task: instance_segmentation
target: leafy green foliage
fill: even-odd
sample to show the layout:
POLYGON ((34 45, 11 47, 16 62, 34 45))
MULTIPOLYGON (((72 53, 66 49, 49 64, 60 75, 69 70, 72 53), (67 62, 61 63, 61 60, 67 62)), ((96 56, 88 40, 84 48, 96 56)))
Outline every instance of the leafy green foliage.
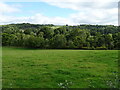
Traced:
POLYGON ((12 46, 32 48, 38 48, 47 49, 45 48, 51 49, 51 48, 55 49, 59 48, 60 49, 64 48, 68 49, 119 49, 118 47, 120 44, 120 32, 118 28, 118 26, 106 25, 87 25, 69 26, 68 25, 62 26, 57 26, 50 24, 46 25, 32 24, 26 23, 22 23, 24 24, 13 24, 0 26, 2 27, 2 37, 3 41, 2 42, 3 46, 12 46))

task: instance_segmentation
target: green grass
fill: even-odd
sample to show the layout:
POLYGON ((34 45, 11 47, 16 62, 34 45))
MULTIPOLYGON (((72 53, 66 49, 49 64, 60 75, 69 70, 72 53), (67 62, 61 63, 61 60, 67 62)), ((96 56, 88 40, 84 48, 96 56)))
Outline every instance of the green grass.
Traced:
POLYGON ((118 51, 116 50, 36 50, 30 49, 3 47, 3 62, 3 68, 2 66, 3 72, 3 88, 61 88, 57 85, 60 83, 64 83, 66 79, 68 82, 72 82, 72 84, 69 88, 88 88, 92 87, 99 88, 107 88, 106 81, 103 80, 108 80, 114 72, 118 72, 118 51))

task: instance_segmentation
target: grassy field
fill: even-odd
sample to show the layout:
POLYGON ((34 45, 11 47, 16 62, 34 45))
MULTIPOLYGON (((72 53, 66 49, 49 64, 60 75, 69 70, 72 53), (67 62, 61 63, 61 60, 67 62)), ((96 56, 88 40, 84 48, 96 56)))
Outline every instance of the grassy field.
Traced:
POLYGON ((64 83, 66 82, 70 83, 70 87, 68 84, 68 87, 73 88, 109 88, 117 85, 115 79, 118 72, 118 51, 116 50, 38 50, 28 49, 3 47, 2 52, 3 50, 3 67, 2 65, 3 73, 3 88, 62 88, 62 84, 66 84, 64 83), (111 86, 110 83, 114 84, 116 84, 111 86))

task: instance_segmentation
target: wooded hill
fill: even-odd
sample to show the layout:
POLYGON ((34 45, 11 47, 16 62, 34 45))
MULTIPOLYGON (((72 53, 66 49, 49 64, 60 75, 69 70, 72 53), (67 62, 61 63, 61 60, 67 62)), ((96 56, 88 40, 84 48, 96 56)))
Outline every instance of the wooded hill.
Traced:
POLYGON ((9 46, 22 47, 31 48, 50 49, 119 49, 120 43, 120 30, 118 26, 110 25, 79 25, 75 26, 63 25, 62 26, 50 24, 44 24, 46 25, 40 24, 35 24, 24 23, 20 24, 14 24, 4 25, 0 26, 0 27, 2 31, 2 45, 5 46, 9 46))

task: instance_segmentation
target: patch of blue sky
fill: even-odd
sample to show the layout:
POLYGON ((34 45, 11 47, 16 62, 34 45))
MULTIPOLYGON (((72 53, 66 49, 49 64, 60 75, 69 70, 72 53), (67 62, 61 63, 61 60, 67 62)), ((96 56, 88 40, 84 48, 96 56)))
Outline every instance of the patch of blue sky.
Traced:
POLYGON ((69 16, 70 14, 78 12, 76 11, 71 9, 65 8, 61 8, 51 5, 48 4, 43 2, 7 2, 8 6, 9 5, 17 6, 18 5, 19 10, 20 8, 20 12, 16 13, 11 13, 8 15, 20 17, 21 16, 26 16, 24 17, 29 16, 34 16, 36 14, 40 14, 50 17, 64 17, 65 18, 69 16))

